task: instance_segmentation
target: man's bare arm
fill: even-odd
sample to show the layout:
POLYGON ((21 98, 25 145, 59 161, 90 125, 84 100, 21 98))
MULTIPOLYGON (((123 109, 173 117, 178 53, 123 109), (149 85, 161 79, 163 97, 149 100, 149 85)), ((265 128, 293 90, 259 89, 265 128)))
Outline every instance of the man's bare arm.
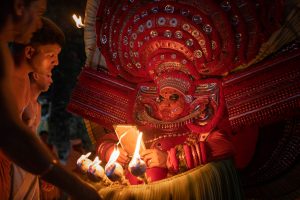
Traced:
POLYGON ((39 175, 45 180, 57 186, 68 193, 76 199, 100 199, 99 195, 93 187, 83 181, 78 177, 61 166, 53 156, 51 152, 47 148, 31 131, 28 127, 25 126, 19 117, 16 110, 13 97, 11 93, 11 84, 13 84, 13 80, 11 78, 11 69, 13 65, 12 59, 7 46, 0 41, 0 138, 0 148, 11 160, 24 169, 34 174, 39 175))

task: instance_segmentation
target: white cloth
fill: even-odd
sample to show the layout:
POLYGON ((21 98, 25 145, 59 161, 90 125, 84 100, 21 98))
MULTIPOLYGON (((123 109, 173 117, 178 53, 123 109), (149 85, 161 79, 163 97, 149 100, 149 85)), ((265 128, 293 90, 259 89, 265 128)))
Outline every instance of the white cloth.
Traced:
POLYGON ((30 173, 17 166, 16 164, 13 164, 13 170, 12 189, 12 195, 11 199, 16 200, 40 200, 40 192, 39 179, 37 176, 30 173))

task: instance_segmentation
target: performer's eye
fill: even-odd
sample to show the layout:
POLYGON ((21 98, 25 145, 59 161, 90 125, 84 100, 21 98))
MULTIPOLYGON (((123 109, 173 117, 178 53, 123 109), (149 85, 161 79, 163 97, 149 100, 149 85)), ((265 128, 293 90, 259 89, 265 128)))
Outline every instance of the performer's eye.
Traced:
POLYGON ((179 95, 177 94, 173 94, 168 98, 173 101, 177 101, 179 99, 179 95))
POLYGON ((160 96, 156 98, 156 101, 159 103, 163 101, 164 99, 164 97, 160 95, 158 95, 160 96))

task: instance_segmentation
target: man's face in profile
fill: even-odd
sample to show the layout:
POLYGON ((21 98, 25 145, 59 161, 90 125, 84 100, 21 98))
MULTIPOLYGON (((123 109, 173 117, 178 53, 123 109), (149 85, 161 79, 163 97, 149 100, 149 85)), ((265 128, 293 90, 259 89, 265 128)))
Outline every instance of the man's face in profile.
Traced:
POLYGON ((29 61, 29 62, 32 67, 34 72, 36 72, 40 74, 47 74, 51 73, 52 69, 59 64, 58 56, 61 51, 61 47, 57 44, 49 44, 45 45, 39 45, 32 47, 34 53, 29 61))

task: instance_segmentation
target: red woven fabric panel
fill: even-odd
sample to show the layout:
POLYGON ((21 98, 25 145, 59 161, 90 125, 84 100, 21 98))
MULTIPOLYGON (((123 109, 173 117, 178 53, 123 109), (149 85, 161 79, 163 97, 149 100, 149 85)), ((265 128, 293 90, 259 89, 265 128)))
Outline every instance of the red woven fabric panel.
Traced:
POLYGON ((79 80, 72 94, 70 102, 68 106, 68 111, 80 115, 85 118, 98 123, 108 128, 112 128, 112 124, 128 123, 132 123, 132 114, 133 106, 136 94, 134 86, 120 79, 110 76, 104 74, 92 69, 88 68, 84 68, 80 75, 79 80))
POLYGON ((291 115, 299 115, 300 101, 300 52, 299 50, 295 52, 291 52, 258 65, 246 71, 227 77, 223 83, 225 100, 229 114, 229 119, 233 128, 239 128, 245 126, 249 126, 252 124, 266 124, 273 121, 279 120, 291 115))

